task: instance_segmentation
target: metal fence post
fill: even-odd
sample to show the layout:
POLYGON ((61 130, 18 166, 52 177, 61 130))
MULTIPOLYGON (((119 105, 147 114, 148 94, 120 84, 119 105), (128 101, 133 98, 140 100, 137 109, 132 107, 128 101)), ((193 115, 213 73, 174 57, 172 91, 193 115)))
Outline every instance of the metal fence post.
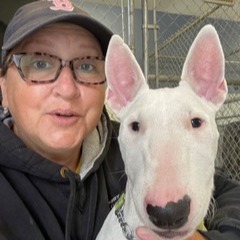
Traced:
POLYGON ((128 44, 134 55, 135 53, 135 34, 134 25, 135 27, 134 14, 135 4, 135 0, 128 0, 128 44))
POLYGON ((148 36, 148 5, 147 0, 142 0, 142 4, 143 20, 143 54, 143 70, 145 77, 147 80, 148 82, 148 55, 149 57, 148 44, 149 41, 148 36))

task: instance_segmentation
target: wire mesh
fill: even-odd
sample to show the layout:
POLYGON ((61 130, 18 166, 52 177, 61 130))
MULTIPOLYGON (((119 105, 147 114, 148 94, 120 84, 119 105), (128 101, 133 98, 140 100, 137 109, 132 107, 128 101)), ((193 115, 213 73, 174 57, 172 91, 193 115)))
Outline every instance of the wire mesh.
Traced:
MULTIPOLYGON (((234 6, 228 6, 224 5, 207 3, 198 0, 192 1, 185 0, 181 1, 171 1, 166 8, 166 1, 158 1, 157 9, 158 9, 157 19, 155 23, 158 27, 158 50, 157 48, 158 66, 159 71, 157 75, 155 74, 156 64, 156 55, 153 49, 149 57, 149 62, 148 69, 150 75, 149 84, 152 88, 169 86, 170 87, 175 87, 180 79, 182 67, 187 53, 191 44, 199 31, 205 24, 210 24, 214 25, 219 35, 224 51, 226 62, 226 77, 229 89, 229 93, 226 101, 224 105, 217 114, 216 118, 220 134, 219 147, 216 162, 217 165, 222 167, 226 170, 230 177, 239 181, 240 179, 240 78, 239 80, 240 72, 239 68, 240 52, 240 34, 239 13, 240 2, 236 0, 234 6)), ((153 40, 152 36, 148 38, 153 40)), ((151 46, 151 42, 147 45, 151 46)), ((148 35, 151 36, 151 32, 148 35)))

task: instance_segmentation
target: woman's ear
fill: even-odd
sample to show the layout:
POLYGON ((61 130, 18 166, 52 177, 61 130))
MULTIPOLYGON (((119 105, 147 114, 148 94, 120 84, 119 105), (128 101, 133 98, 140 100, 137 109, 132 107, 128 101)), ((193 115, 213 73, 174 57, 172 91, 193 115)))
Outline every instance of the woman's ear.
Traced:
MULTIPOLYGON (((1 72, 0 71, 0 90, 2 92, 0 93, 1 97, 1 105, 4 107, 8 107, 7 95, 6 92, 7 92, 6 89, 6 81, 5 76, 7 75, 3 76, 2 76, 1 72)), ((1 71, 3 71, 1 70, 0 70, 1 71)))

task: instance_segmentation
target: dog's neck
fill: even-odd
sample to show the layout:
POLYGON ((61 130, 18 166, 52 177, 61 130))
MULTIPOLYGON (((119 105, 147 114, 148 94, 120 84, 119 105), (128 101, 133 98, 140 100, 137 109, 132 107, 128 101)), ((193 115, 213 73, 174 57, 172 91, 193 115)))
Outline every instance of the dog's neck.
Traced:
POLYGON ((143 224, 138 215, 135 208, 134 203, 132 199, 131 192, 129 188, 129 184, 127 182, 126 191, 126 192, 121 195, 115 207, 115 215, 117 216, 119 224, 122 229, 124 235, 127 240, 136 240, 135 230, 137 226, 142 226, 143 224))
POLYGON ((130 227, 125 218, 125 216, 127 212, 125 210, 125 193, 126 192, 122 193, 115 207, 115 214, 117 218, 123 233, 123 234, 127 240, 135 240, 134 233, 133 229, 130 227))

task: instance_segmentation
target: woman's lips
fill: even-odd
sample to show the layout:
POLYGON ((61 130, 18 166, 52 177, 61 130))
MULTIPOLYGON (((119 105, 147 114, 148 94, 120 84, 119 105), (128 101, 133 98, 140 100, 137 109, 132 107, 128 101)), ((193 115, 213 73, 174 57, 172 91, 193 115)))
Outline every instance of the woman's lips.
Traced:
POLYGON ((50 112, 49 114, 56 123, 65 125, 69 125, 74 123, 80 118, 80 114, 79 114, 74 111, 70 110, 57 109, 55 110, 50 112))

